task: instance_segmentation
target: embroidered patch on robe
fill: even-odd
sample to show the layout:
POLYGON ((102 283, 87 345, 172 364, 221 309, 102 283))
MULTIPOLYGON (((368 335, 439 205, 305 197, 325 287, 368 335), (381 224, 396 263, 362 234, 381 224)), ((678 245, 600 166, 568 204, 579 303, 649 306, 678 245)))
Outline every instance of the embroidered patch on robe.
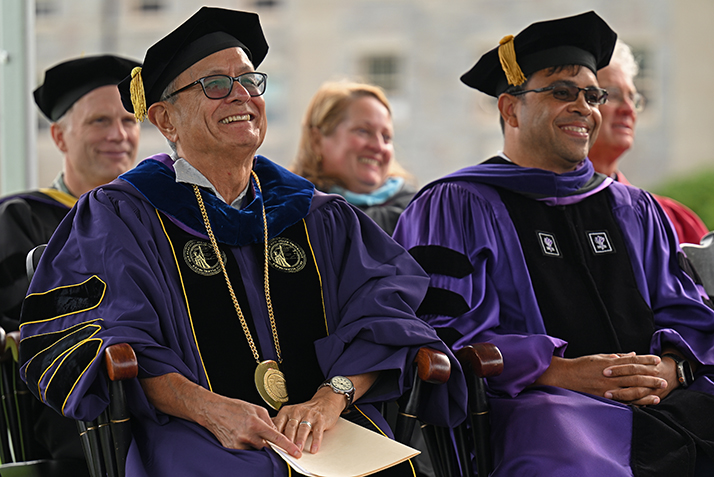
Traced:
POLYGON ((554 257, 560 257, 562 256, 559 248, 554 234, 546 233, 548 232, 537 231, 537 234, 542 251, 544 255, 554 257))
POLYGON ((588 238, 593 251, 597 255, 611 253, 615 252, 614 248, 607 232, 607 231, 587 232, 588 238))

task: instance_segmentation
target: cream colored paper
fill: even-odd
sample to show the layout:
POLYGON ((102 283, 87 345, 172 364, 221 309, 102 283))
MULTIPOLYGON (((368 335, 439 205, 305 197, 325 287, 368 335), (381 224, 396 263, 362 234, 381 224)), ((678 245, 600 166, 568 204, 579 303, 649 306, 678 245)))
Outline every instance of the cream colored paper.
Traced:
MULTIPOLYGON (((273 449, 295 470, 304 475, 312 477, 360 477, 369 475, 402 462, 419 454, 419 451, 341 418, 333 428, 325 432, 319 452, 314 454, 304 451, 301 458, 297 459, 289 455, 277 446, 270 444, 273 449)), ((310 435, 304 449, 309 449, 312 440, 310 435)))

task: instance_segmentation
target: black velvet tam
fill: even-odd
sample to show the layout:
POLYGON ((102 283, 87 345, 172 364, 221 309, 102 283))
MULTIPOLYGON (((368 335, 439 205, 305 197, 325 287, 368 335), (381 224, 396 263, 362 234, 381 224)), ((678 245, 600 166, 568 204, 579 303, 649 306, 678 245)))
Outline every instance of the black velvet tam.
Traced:
MULTIPOLYGON (((203 7, 175 30, 149 48, 143 63, 141 73, 146 108, 159 101, 164 90, 174 79, 191 66, 202 59, 221 50, 233 47, 241 47, 252 61, 254 67, 258 66, 266 56, 268 48, 257 14, 217 8, 203 7)), ((123 104, 129 112, 135 112, 130 93, 131 78, 127 78, 119 86, 123 104)))
MULTIPOLYGON (((596 13, 591 11, 576 16, 534 23, 515 36, 513 43, 517 63, 523 73, 527 77, 536 72, 546 68, 570 65, 583 65, 594 72, 608 65, 618 36, 596 13)), ((489 95, 497 97, 507 89, 509 85, 499 57, 499 46, 483 55, 472 69, 460 77, 462 82, 489 95)))
POLYGON ((91 56, 67 61, 56 65, 46 71, 43 84, 34 91, 34 99, 40 110, 50 121, 56 121, 64 115, 74 103, 86 94, 99 87, 117 84, 129 75, 134 67, 139 66, 137 61, 110 55, 102 55, 100 56, 91 56))

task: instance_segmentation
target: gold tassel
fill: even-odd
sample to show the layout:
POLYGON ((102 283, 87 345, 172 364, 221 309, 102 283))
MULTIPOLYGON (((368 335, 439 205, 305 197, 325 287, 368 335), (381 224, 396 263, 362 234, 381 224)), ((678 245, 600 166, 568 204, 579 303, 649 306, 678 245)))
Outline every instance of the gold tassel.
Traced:
POLYGON ((141 75, 142 67, 135 67, 131 73, 130 92, 132 104, 133 105, 135 118, 139 121, 143 122, 147 115, 146 100, 143 82, 141 75))
POLYGON ((509 84, 515 86, 523 84, 526 80, 526 79, 516 60, 516 57, 514 45, 514 35, 508 35, 499 41, 500 45, 498 51, 500 62, 509 84))

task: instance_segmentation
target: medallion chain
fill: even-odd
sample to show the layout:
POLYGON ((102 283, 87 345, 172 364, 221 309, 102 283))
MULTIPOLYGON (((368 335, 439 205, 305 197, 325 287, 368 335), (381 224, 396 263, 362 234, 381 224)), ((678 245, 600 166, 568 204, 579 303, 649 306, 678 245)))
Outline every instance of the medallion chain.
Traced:
MULTIPOLYGON (((216 240, 212 230, 201 194, 197 185, 193 184, 193 188, 206 229, 206 231, 221 267, 235 309, 254 358, 260 364, 260 357, 246 321, 239 304, 228 275, 226 267, 216 240)), ((268 241, 267 220, 264 203, 263 202, 262 209, 264 240, 264 289, 270 324, 278 362, 282 362, 281 353, 270 293, 268 263, 268 241)), ((259 190, 262 192, 259 180, 255 172, 251 171, 259 190)))

